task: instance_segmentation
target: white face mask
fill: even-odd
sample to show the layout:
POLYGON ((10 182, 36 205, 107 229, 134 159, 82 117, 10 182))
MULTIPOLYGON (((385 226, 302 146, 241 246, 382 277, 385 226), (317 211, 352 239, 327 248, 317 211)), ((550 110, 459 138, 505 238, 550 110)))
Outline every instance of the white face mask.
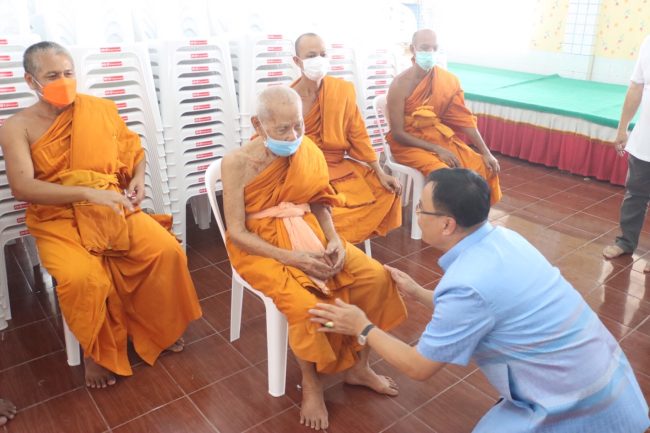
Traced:
POLYGON ((303 72, 305 76, 309 79, 313 81, 319 82, 326 75, 328 71, 330 66, 328 58, 319 56, 307 59, 303 59, 303 72))

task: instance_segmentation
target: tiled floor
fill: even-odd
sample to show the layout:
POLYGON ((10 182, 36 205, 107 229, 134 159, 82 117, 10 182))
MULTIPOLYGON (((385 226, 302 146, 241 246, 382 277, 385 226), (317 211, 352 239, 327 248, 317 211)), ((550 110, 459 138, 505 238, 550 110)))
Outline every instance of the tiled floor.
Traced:
MULTIPOLYGON (((202 232, 191 226, 188 253, 191 268, 205 316, 191 326, 187 335, 188 345, 183 353, 163 356, 153 368, 138 363, 133 376, 106 390, 90 391, 84 387, 82 367, 69 368, 65 361, 61 322, 53 292, 38 285, 22 254, 9 254, 10 291, 14 317, 7 330, 0 332, 0 395, 15 401, 21 411, 1 432, 69 433, 214 432, 292 432, 309 431, 298 424, 299 372, 294 359, 289 360, 286 397, 272 398, 266 392, 266 357, 264 308, 259 300, 246 294, 241 339, 231 344, 229 339, 229 266, 216 230, 202 232)), ((618 210, 623 189, 501 156, 504 199, 491 211, 492 222, 519 231, 541 250, 580 291, 621 344, 630 359, 646 397, 650 395, 650 280, 641 272, 650 255, 650 222, 646 223, 637 254, 609 262, 599 255, 604 245, 611 243, 616 235, 618 210)), ((331 422, 330 432, 417 432, 468 433, 484 412, 496 401, 497 395, 476 367, 448 367, 424 384, 410 381, 375 356, 373 365, 380 372, 396 377, 402 392, 397 398, 382 397, 367 390, 342 384, 340 375, 328 378, 326 396, 331 422)), ((412 241, 405 227, 382 239, 373 240, 373 257, 407 271, 422 284, 433 288, 440 276, 436 252, 419 241, 412 241)), ((411 301, 409 321, 394 332, 400 338, 414 343, 431 315, 427 307, 411 301)))

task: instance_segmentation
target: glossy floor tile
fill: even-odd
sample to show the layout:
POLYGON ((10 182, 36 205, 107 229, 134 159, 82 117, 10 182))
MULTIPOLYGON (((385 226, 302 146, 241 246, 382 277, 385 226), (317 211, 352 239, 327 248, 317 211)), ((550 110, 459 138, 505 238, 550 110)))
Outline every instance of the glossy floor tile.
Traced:
MULTIPOLYGON (((240 340, 230 342, 230 302, 231 272, 224 246, 214 225, 204 232, 188 221, 188 261, 205 316, 191 325, 186 334, 186 350, 179 354, 166 354, 151 368, 133 354, 134 374, 107 390, 87 390, 84 386, 82 367, 67 367, 63 342, 62 323, 51 282, 34 273, 19 246, 8 246, 7 267, 14 318, 7 329, 0 332, 0 396, 14 401, 20 409, 17 418, 1 429, 0 433, 44 432, 51 433, 112 433, 171 432, 175 433, 306 432, 311 431, 299 424, 300 370, 289 352, 285 397, 273 398, 267 392, 267 360, 264 304, 252 294, 245 293, 240 340)), ((636 254, 609 261, 602 259, 601 250, 616 238, 618 209, 623 193, 622 188, 501 156, 503 200, 490 211, 491 223, 517 230, 546 255, 585 298, 627 353, 646 398, 650 397, 650 279, 642 271, 650 256, 650 222, 646 222, 636 254)), ((401 395, 391 398, 345 383, 343 374, 328 376, 323 384, 330 417, 329 432, 406 433, 468 433, 499 396, 475 365, 445 367, 439 374, 424 382, 412 381, 374 354, 370 359, 378 373, 394 377, 400 387, 401 395)), ((410 240, 410 214, 406 211, 403 227, 372 241, 372 254, 377 260, 406 271, 427 288, 434 288, 443 273, 436 261, 441 254, 421 241, 410 240)), ((408 299, 409 320, 392 331, 395 336, 414 345, 432 315, 429 307, 408 299)))

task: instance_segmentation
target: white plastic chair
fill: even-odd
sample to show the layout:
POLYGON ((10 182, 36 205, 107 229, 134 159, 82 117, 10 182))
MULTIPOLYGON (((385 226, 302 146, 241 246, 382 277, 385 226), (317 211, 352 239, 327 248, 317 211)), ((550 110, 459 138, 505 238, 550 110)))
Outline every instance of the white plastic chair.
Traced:
MULTIPOLYGON (((288 335, 288 326, 286 318, 277 308, 271 299, 252 287, 232 268, 231 304, 230 341, 237 340, 240 336, 243 293, 244 287, 257 296, 264 302, 266 313, 267 352, 268 358, 268 385, 269 393, 276 398, 285 394, 288 335)), ((205 185, 212 210, 222 238, 225 244, 225 229, 216 197, 217 184, 221 179, 221 159, 211 162, 205 173, 205 185)))
MULTIPOLYGON (((378 122, 384 144, 384 150, 386 157, 385 165, 388 166, 393 173, 400 173, 406 175, 410 182, 412 182, 411 225, 411 238, 417 240, 422 238, 422 232, 417 222, 416 207, 421 197, 421 193, 425 183, 425 179, 421 172, 413 168, 398 163, 393 160, 389 145, 386 140, 386 132, 382 126, 382 122, 378 122)), ((386 95, 379 95, 373 99, 373 107, 375 115, 378 120, 382 117, 386 118, 386 122, 389 126, 389 121, 388 114, 386 110, 386 95)))

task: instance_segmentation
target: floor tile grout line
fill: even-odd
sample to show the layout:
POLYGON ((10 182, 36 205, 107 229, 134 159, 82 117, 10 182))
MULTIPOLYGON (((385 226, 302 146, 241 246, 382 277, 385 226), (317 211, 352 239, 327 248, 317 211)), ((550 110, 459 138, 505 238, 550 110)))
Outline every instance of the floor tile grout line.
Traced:
MULTIPOLYGON (((242 431, 242 433, 245 433, 256 427, 257 427, 264 423, 289 411, 295 407, 296 407, 296 404, 289 398, 291 405, 287 408, 279 412, 272 416, 265 419, 261 422, 249 427, 242 431)), ((299 406, 298 409, 300 409, 299 406)))
POLYGON ((215 433, 220 433, 220 431, 210 420, 207 416, 197 405, 194 401, 189 395, 185 395, 184 398, 186 398, 190 403, 200 414, 209 426, 213 429, 215 433))
MULTIPOLYGON (((4 373, 14 368, 20 367, 30 363, 44 358, 52 355, 56 353, 62 352, 65 353, 65 348, 62 348, 55 351, 50 352, 46 354, 41 355, 31 358, 30 359, 10 366, 2 369, 0 369, 0 373, 4 373)), ((68 368, 70 367, 65 367, 68 368)))
MULTIPOLYGON (((183 399, 187 397, 186 395, 182 395, 179 397, 171 400, 153 408, 132 418, 126 421, 120 423, 112 427, 111 428, 109 424, 109 428, 114 429, 118 429, 131 422, 144 417, 155 411, 174 403, 183 399)), ((99 407, 97 405, 98 409, 99 411, 99 407)))
MULTIPOLYGON (((637 325, 633 328, 630 328, 630 331, 621 338, 618 342, 619 346, 623 341, 624 340, 635 332, 639 332, 644 335, 648 335, 644 333, 637 330, 647 322, 650 323, 650 315, 647 315, 649 316, 644 319, 637 325)), ((619 323, 621 322, 616 322, 619 323)))
POLYGON ((98 404, 95 400, 92 394, 89 390, 88 387, 84 386, 84 388, 87 394, 90 398, 95 408, 99 414, 106 427, 107 427, 109 431, 112 431, 112 427, 109 424, 104 414, 101 410, 98 404))
POLYGON ((63 396, 74 392, 81 389, 85 388, 85 384, 67 390, 58 394, 50 396, 39 401, 23 407, 18 408, 18 413, 24 412, 31 409, 46 403, 50 401, 63 396))

